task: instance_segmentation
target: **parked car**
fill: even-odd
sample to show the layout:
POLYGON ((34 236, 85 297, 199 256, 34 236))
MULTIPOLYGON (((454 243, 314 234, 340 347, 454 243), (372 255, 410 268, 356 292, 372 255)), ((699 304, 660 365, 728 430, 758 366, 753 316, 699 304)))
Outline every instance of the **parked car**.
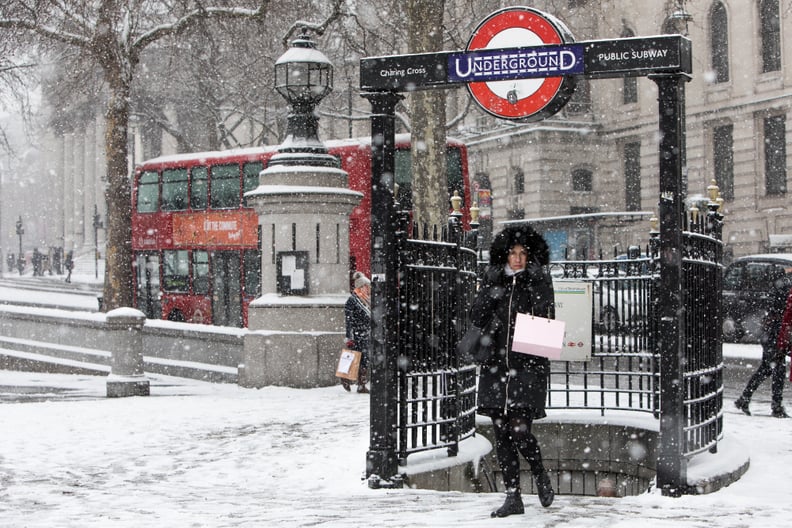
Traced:
POLYGON ((724 271, 722 304, 723 310, 723 340, 736 342, 743 341, 757 342, 761 334, 762 322, 767 312, 774 280, 778 273, 792 274, 792 254, 763 254, 749 255, 735 259, 724 271))

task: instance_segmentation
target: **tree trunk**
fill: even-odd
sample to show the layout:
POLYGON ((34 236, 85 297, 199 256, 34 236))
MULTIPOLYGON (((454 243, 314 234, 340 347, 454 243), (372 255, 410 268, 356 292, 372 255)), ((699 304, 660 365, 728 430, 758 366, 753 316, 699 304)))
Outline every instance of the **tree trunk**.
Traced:
POLYGON ((105 144, 107 160, 107 178, 108 184, 105 196, 107 208, 107 232, 106 265, 103 299, 103 307, 105 311, 121 307, 132 307, 134 282, 132 270, 131 187, 127 172, 127 126, 129 114, 129 84, 122 81, 110 84, 112 93, 107 107, 105 144))
MULTIPOLYGON (((413 93, 410 97, 412 160, 412 186, 413 218, 419 225, 440 226, 445 224, 449 208, 449 201, 446 168, 445 92, 440 90, 427 90, 413 93)), ((408 6, 409 25, 408 36, 408 53, 423 53, 443 50, 443 26, 444 0, 410 0, 408 6)))

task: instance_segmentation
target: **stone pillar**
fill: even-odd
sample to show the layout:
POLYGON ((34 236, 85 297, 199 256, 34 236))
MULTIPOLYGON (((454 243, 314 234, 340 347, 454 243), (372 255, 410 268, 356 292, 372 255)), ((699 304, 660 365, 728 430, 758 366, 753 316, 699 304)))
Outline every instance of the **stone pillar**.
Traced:
POLYGON ((255 387, 277 385, 306 388, 336 384, 335 365, 344 341, 344 305, 349 294, 349 215, 362 198, 361 194, 348 188, 346 172, 336 167, 271 164, 260 173, 260 186, 246 195, 249 203, 257 210, 262 233, 262 296, 251 303, 248 315, 248 333, 245 338, 244 364, 240 366, 239 385, 255 387), (291 271, 296 256, 299 269, 291 271), (279 260, 281 276, 277 276, 279 260))
POLYGON ((136 309, 128 308, 120 308, 108 312, 106 316, 108 339, 108 346, 112 352, 111 371, 107 381, 107 397, 149 396, 150 392, 150 385, 149 380, 145 378, 143 366, 143 342, 142 331, 145 320, 145 314, 136 309))
POLYGON ((74 230, 74 242, 75 258, 77 258, 78 254, 83 248, 85 241, 86 226, 84 222, 85 198, 85 130, 76 132, 72 135, 73 145, 73 161, 74 161, 72 178, 74 186, 67 191, 72 194, 73 206, 71 213, 74 230))
POLYGON ((89 122, 85 129, 83 145, 84 147, 83 180, 83 191, 82 195, 83 203, 82 211, 83 239, 83 253, 93 253, 93 222, 94 206, 98 204, 96 197, 96 146, 95 137, 96 131, 95 122, 89 122))
POLYGON ((75 238, 74 234, 75 230, 73 210, 74 208, 74 194, 75 184, 74 173, 75 169, 74 160, 74 133, 68 133, 63 135, 64 147, 63 176, 63 209, 64 239, 63 243, 64 255, 75 248, 75 238))

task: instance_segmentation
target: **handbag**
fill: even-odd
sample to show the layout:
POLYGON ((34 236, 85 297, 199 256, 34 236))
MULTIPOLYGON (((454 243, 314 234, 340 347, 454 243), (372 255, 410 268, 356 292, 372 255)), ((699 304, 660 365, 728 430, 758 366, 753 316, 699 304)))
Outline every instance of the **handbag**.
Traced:
POLYGON ((336 377, 352 380, 358 380, 358 373, 362 356, 361 352, 347 349, 342 349, 339 358, 336 371, 336 377))
POLYGON ((560 360, 563 346, 565 327, 565 321, 550 319, 518 312, 516 320, 512 347, 513 351, 556 360, 560 360))
POLYGON ((465 362, 484 363, 488 361, 492 356, 492 349, 491 338, 488 332, 477 326, 471 325, 457 344, 456 349, 459 358, 465 362))

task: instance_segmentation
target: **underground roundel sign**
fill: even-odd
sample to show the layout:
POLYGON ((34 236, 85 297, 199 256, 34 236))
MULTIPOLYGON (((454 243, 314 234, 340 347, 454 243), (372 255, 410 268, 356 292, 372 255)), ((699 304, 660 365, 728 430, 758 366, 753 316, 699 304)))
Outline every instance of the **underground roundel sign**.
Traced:
MULTIPOLYGON (((537 121, 555 114, 566 104, 574 91, 575 81, 573 76, 558 76, 554 77, 537 77, 467 83, 469 92, 478 105, 487 112, 499 118, 522 121, 537 121)), ((528 7, 509 7, 495 12, 482 21, 469 39, 466 52, 567 44, 574 41, 571 33, 562 22, 549 15, 528 7)), ((475 62, 472 58, 469 68, 496 69, 506 72, 515 68, 529 68, 533 70, 533 75, 547 67, 547 61, 552 59, 547 53, 539 52, 520 57, 505 55, 484 57, 475 62)))

